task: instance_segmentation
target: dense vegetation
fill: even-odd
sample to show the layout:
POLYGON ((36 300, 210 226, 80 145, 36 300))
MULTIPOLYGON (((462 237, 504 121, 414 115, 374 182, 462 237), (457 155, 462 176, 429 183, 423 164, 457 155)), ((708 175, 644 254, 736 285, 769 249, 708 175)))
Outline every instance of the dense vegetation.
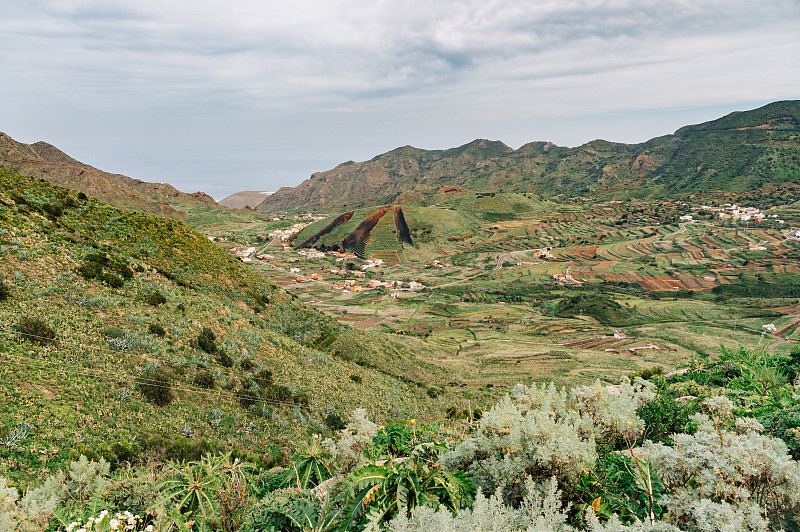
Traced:
MULTIPOLYGON (((412 419, 379 426, 369 420, 364 409, 353 412, 347 425, 325 440, 315 433, 296 448, 287 467, 269 469, 225 453, 208 453, 190 460, 112 469, 106 460, 92 461, 83 456, 23 494, 0 476, 0 525, 5 530, 63 530, 65 525, 99 518, 103 530, 111 530, 121 514, 135 529, 254 531, 415 530, 568 531, 572 530, 619 531, 800 530, 800 420, 797 388, 800 371, 800 349, 788 357, 769 357, 765 349, 724 351, 716 363, 693 363, 688 371, 664 375, 657 370, 611 387, 597 383, 568 390, 549 385, 517 386, 476 422, 462 425, 422 424, 412 419), (98 515, 100 507, 112 512, 98 515)), ((20 453, 31 426, 22 426, 7 437, 5 447, 20 453)))
MULTIPOLYGON (((0 442, 0 474, 23 490, 38 477, 57 471, 84 455, 95 461, 104 459, 114 470, 126 464, 140 466, 168 459, 200 459, 206 451, 227 452, 265 467, 286 460, 282 445, 313 432, 331 433, 324 420, 366 403, 374 419, 405 415, 429 418, 438 404, 413 382, 415 373, 400 370, 413 355, 404 346, 351 329, 302 304, 241 264, 201 235, 178 221, 122 211, 81 194, 0 169, 0 345, 0 442)), ((436 377, 442 372, 417 363, 415 371, 436 377)))

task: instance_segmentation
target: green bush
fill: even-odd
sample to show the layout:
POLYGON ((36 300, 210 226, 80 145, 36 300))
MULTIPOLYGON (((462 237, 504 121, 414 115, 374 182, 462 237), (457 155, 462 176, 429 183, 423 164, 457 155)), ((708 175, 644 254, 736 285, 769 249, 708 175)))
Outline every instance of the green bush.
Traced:
POLYGON ((262 389, 272 385, 272 380, 273 376, 271 371, 266 369, 262 369, 254 375, 254 379, 262 389))
POLYGON ((56 333, 54 329, 38 318, 25 317, 20 320, 18 324, 18 328, 20 332, 25 338, 43 345, 54 342, 56 337, 56 333))
POLYGON ((114 288, 121 288, 125 282, 123 280, 113 273, 106 272, 101 275, 99 279, 106 283, 109 287, 114 288))
POLYGON ((163 368, 149 368, 140 374, 136 381, 139 389, 146 399, 158 406, 165 406, 170 404, 174 398, 171 387, 171 377, 163 368))
POLYGON ((0 281, 0 302, 2 302, 8 300, 11 296, 11 292, 9 287, 2 281, 0 281))
POLYGON ((291 402, 294 397, 291 391, 286 387, 282 385, 272 385, 262 389, 262 397, 268 402, 291 402))
POLYGON ((153 291, 146 294, 143 298, 144 302, 152 306, 158 306, 166 303, 167 301, 166 297, 162 293, 158 291, 153 291))
POLYGON ((252 360, 248 358, 245 358, 240 361, 240 366, 243 371, 248 371, 252 370, 255 366, 255 364, 252 360))
POLYGON ((42 205, 42 210, 52 219, 57 218, 63 215, 63 209, 61 205, 57 204, 45 203, 47 204, 42 205))
POLYGON ((658 442, 672 443, 671 436, 676 433, 691 432, 690 416, 698 410, 691 403, 683 404, 676 401, 674 397, 667 394, 660 394, 655 399, 640 406, 635 413, 644 421, 645 427, 643 433, 643 438, 658 442))
POLYGON ((411 433, 406 426, 396 423, 391 423, 379 430, 372 442, 373 448, 380 456, 390 456, 394 457, 405 456, 410 451, 411 433))
POLYGON ((161 325, 157 324, 150 324, 148 328, 148 331, 152 334, 156 336, 163 337, 166 335, 166 331, 161 325))
POLYGON ((125 331, 119 327, 111 326, 112 327, 107 327, 102 330, 102 334, 108 338, 120 338, 125 335, 125 331))
POLYGON ((210 372, 206 371, 202 371, 195 376, 194 380, 194 384, 202 388, 209 389, 214 387, 215 383, 214 376, 210 372))
POLYGON ((356 383, 360 383, 362 382, 362 378, 358 375, 350 375, 349 377, 351 381, 355 382, 356 383))
POLYGON ((325 426, 334 431, 338 431, 342 430, 347 426, 343 419, 339 414, 332 412, 325 417, 324 422, 325 426))
POLYGON ((234 365, 234 361, 232 357, 226 352, 221 350, 217 354, 216 358, 220 365, 224 367, 229 368, 234 365))
MULTIPOLYGON (((197 344, 200 349, 209 354, 216 354, 218 350, 215 333, 209 328, 203 328, 197 337, 197 344)), ((221 362, 223 366, 228 367, 233 364, 227 365, 221 362)))
POLYGON ((90 253, 84 259, 81 265, 77 270, 77 273, 87 280, 96 280, 104 282, 113 288, 118 288, 122 287, 124 283, 124 279, 129 279, 133 277, 133 273, 131 269, 123 259, 112 259, 107 255, 103 253, 90 253))
POLYGON ((258 403, 259 397, 253 382, 243 379, 241 383, 241 389, 236 393, 236 397, 242 407, 247 409, 258 403))

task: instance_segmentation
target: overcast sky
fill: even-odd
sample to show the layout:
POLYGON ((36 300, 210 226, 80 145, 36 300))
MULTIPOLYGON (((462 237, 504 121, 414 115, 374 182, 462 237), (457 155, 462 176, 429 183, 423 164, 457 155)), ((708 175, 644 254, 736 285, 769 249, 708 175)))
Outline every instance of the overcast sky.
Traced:
POLYGON ((74 157, 100 169, 150 181, 168 182, 186 191, 204 190, 218 199, 239 190, 269 190, 296 185, 311 174, 348 160, 363 160, 405 144, 431 149, 455 147, 477 138, 500 140, 515 148, 538 139, 574 147, 596 138, 635 143, 735 111, 754 108, 774 100, 800 98, 800 0, 466 0, 404 1, 128 0, 106 1, 52 0, 0 0, 0 130, 21 142, 47 141, 74 157))

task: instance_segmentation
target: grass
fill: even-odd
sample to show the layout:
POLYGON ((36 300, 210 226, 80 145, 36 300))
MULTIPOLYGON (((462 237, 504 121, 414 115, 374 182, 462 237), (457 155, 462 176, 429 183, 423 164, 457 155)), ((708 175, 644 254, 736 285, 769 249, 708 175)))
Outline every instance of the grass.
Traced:
POLYGON ((426 396, 424 385, 451 377, 423 360, 426 352, 383 337, 351 329, 302 304, 182 223, 146 215, 124 212, 92 199, 78 200, 72 192, 2 170, 0 196, 0 219, 4 228, 0 273, 10 296, 0 304, 0 394, 6 407, 0 411, 0 440, 25 421, 37 428, 18 451, 0 446, 0 475, 25 483, 31 474, 57 469, 82 453, 117 461, 116 449, 133 445, 139 455, 166 456, 201 444, 255 456, 268 464, 277 448, 325 428, 320 423, 329 409, 345 414, 365 405, 374 419, 415 417, 423 420, 439 414, 439 401, 426 396), (259 400, 252 411, 242 408, 235 394, 255 370, 270 369, 275 383, 289 389, 291 398, 280 403, 259 400), (85 256, 104 255, 131 268, 132 275, 117 287, 75 273, 85 256), (134 383, 146 368, 161 367, 171 380, 175 399, 167 406, 156 406, 143 397, 134 383), (38 318, 56 331, 55 342, 42 345, 20 335, 15 326, 24 317, 38 318), (229 368, 220 364, 218 356, 199 350, 195 339, 205 326, 215 332, 218 348, 234 362, 229 368), (206 390, 194 385, 194 376, 203 371, 215 374, 216 388, 206 390), (52 220, 41 206, 66 200, 74 204, 52 220), (154 306, 147 297, 157 291, 167 301, 154 306), (209 423, 208 411, 221 410, 217 423, 209 423), (164 329, 163 338, 150 333, 152 325, 164 329), (192 437, 180 436, 184 425, 192 426, 192 437), (244 369, 244 359, 255 367, 244 369), (349 378, 360 375, 360 384, 349 378))

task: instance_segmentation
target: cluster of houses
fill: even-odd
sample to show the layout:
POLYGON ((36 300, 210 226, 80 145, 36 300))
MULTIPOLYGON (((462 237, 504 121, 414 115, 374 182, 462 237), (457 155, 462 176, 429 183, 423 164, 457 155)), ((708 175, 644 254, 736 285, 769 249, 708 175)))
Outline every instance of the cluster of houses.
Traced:
MULTIPOLYGON (((729 220, 760 223, 766 219, 772 219, 780 224, 786 223, 778 218, 777 214, 768 215, 754 207, 745 207, 734 204, 727 203, 720 206, 715 207, 704 205, 697 210, 705 210, 715 212, 717 217, 721 220, 729 220)), ((690 215, 685 215, 680 217, 681 220, 691 221, 694 218, 690 215)))
POLYGON ((553 274, 552 276, 557 283, 566 285, 571 286, 581 286, 582 282, 575 279, 571 274, 568 273, 564 274, 553 274))
POLYGON ((306 257, 307 258, 325 258, 326 256, 325 252, 318 251, 313 249, 300 249, 297 253, 306 257))
POLYGON ((233 248, 232 247, 229 251, 236 257, 243 262, 251 262, 253 253, 255 253, 256 249, 255 247, 249 247, 245 249, 233 248))
POLYGON ((380 288, 384 288, 392 290, 391 296, 397 298, 400 290, 414 291, 425 287, 421 282, 412 281, 406 284, 402 281, 382 281, 374 279, 370 279, 361 286, 355 279, 349 279, 340 284, 334 285, 332 289, 340 290, 344 293, 357 292, 380 288))
POLYGON ((284 242, 290 239, 294 235, 310 224, 307 222, 299 222, 294 224, 290 227, 285 229, 277 229, 267 234, 271 238, 277 238, 281 241, 284 242))

